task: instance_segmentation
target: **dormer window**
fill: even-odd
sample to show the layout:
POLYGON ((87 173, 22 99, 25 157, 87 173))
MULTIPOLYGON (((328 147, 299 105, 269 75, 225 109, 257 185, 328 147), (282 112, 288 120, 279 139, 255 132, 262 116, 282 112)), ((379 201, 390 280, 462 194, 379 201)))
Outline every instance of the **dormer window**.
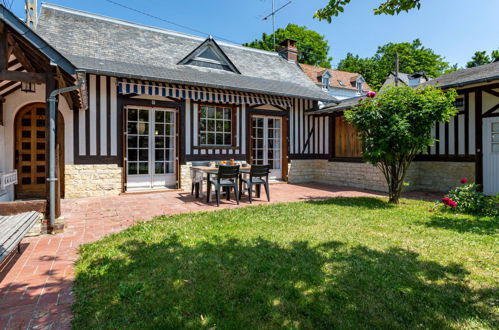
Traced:
POLYGON ((322 84, 324 89, 329 89, 330 83, 330 81, 329 76, 325 75, 322 78, 322 84))
POLYGON ((228 71, 236 73, 240 73, 224 52, 212 38, 208 38, 199 46, 177 64, 186 65, 190 65, 221 70, 228 71))
POLYGON ((356 84, 357 91, 360 95, 362 92, 362 83, 361 81, 357 81, 356 84))

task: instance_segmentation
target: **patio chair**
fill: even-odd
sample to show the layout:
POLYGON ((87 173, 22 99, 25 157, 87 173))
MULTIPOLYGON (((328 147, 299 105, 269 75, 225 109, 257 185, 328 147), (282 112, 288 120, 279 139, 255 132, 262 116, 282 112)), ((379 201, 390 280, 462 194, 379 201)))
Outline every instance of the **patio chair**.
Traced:
POLYGON ((256 184, 259 192, 259 186, 264 185, 268 201, 270 202, 269 180, 268 178, 270 171, 270 165, 252 165, 250 170, 249 177, 245 178, 241 177, 239 183, 240 199, 243 192, 243 188, 242 187, 243 183, 246 184, 249 196, 250 203, 252 203, 253 186, 256 184))
MULTIPOLYGON (((192 184, 191 189, 191 195, 193 195, 195 191, 196 193, 196 198, 200 198, 199 197, 200 186, 204 183, 203 182, 206 178, 203 172, 194 170, 191 168, 190 172, 192 184)), ((192 161, 192 166, 210 166, 210 161, 194 161, 193 163, 192 161)))
POLYGON ((221 205, 220 204, 220 193, 222 188, 225 188, 227 193, 227 199, 230 200, 230 196, 231 188, 234 188, 235 195, 237 204, 239 205, 238 181, 240 165, 221 165, 218 169, 217 177, 209 180, 211 181, 207 183, 207 193, 209 197, 211 193, 211 186, 213 185, 215 190, 217 206, 221 205))

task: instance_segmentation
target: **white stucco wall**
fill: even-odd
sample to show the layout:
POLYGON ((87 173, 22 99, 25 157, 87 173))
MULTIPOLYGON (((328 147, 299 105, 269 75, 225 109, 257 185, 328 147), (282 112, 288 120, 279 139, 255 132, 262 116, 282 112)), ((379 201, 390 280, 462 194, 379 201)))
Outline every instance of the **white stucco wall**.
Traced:
MULTIPOLYGON (((36 85, 36 93, 26 93, 19 90, 7 96, 4 105, 3 112, 4 125, 0 127, 0 172, 10 172, 14 170, 15 138, 14 124, 16 113, 25 106, 32 103, 45 103, 45 85, 36 85)), ((73 121, 72 113, 65 99, 61 96, 59 104, 59 109, 63 116, 65 125, 65 160, 66 164, 73 164, 73 121)), ((0 201, 12 201, 14 198, 14 186, 9 186, 5 192, 0 192, 0 201)))

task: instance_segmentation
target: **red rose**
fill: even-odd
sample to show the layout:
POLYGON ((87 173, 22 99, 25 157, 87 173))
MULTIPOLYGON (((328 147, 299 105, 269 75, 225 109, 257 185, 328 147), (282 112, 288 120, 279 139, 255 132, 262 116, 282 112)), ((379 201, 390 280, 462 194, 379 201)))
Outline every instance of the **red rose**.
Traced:
POLYGON ((451 200, 449 203, 449 205, 452 209, 453 208, 457 207, 457 202, 451 200))
POLYGON ((366 96, 369 98, 374 98, 376 96, 376 92, 372 91, 368 91, 370 92, 367 92, 366 96))
POLYGON ((452 200, 448 197, 444 197, 446 198, 442 198, 442 203, 446 205, 450 205, 449 204, 451 201, 452 200))
POLYGON ((460 179, 460 181, 462 184, 466 184, 468 181, 469 180, 465 177, 464 177, 460 179))

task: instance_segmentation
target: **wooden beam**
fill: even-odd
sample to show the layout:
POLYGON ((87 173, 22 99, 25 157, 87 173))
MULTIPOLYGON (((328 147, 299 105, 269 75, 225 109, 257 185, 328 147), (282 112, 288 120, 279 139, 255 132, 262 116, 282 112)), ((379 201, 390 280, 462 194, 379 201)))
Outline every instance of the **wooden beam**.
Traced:
POLYGON ((476 145, 476 149, 475 156, 476 154, 475 173, 475 182, 480 185, 480 190, 484 189, 483 188, 483 153, 482 146, 483 148, 482 131, 483 126, 482 119, 482 110, 483 104, 482 95, 482 91, 475 91, 475 133, 476 139, 475 143, 476 145))
POLYGON ((0 125, 3 125, 3 103, 5 102, 5 98, 1 96, 0 97, 0 125))
MULTIPOLYGON (((57 65, 56 70, 56 78, 55 76, 58 86, 58 88, 64 88, 68 86, 68 85, 65 80, 59 67, 57 65)), ((71 97, 71 92, 63 93, 62 95, 66 100, 68 104, 70 109, 73 109, 73 101, 71 97)))
POLYGON ((499 104, 496 105, 492 107, 492 108, 488 110, 482 115, 484 118, 493 115, 494 112, 498 109, 499 109, 499 104))
POLYGON ((7 40, 9 47, 14 55, 23 66, 30 72, 35 72, 37 71, 34 67, 31 62, 27 57, 20 46, 16 41, 10 32, 7 37, 7 40))
POLYGON ((4 71, 0 71, 0 80, 9 80, 14 81, 29 82, 44 83, 45 81, 45 74, 42 73, 28 72, 11 71, 3 70, 4 71))
POLYGON ((7 70, 8 66, 8 47, 7 36, 7 32, 5 28, 5 24, 1 21, 0 28, 0 71, 7 70))
POLYGON ((488 89, 484 90, 484 91, 494 96, 499 97, 499 92, 495 91, 491 89, 488 89))

